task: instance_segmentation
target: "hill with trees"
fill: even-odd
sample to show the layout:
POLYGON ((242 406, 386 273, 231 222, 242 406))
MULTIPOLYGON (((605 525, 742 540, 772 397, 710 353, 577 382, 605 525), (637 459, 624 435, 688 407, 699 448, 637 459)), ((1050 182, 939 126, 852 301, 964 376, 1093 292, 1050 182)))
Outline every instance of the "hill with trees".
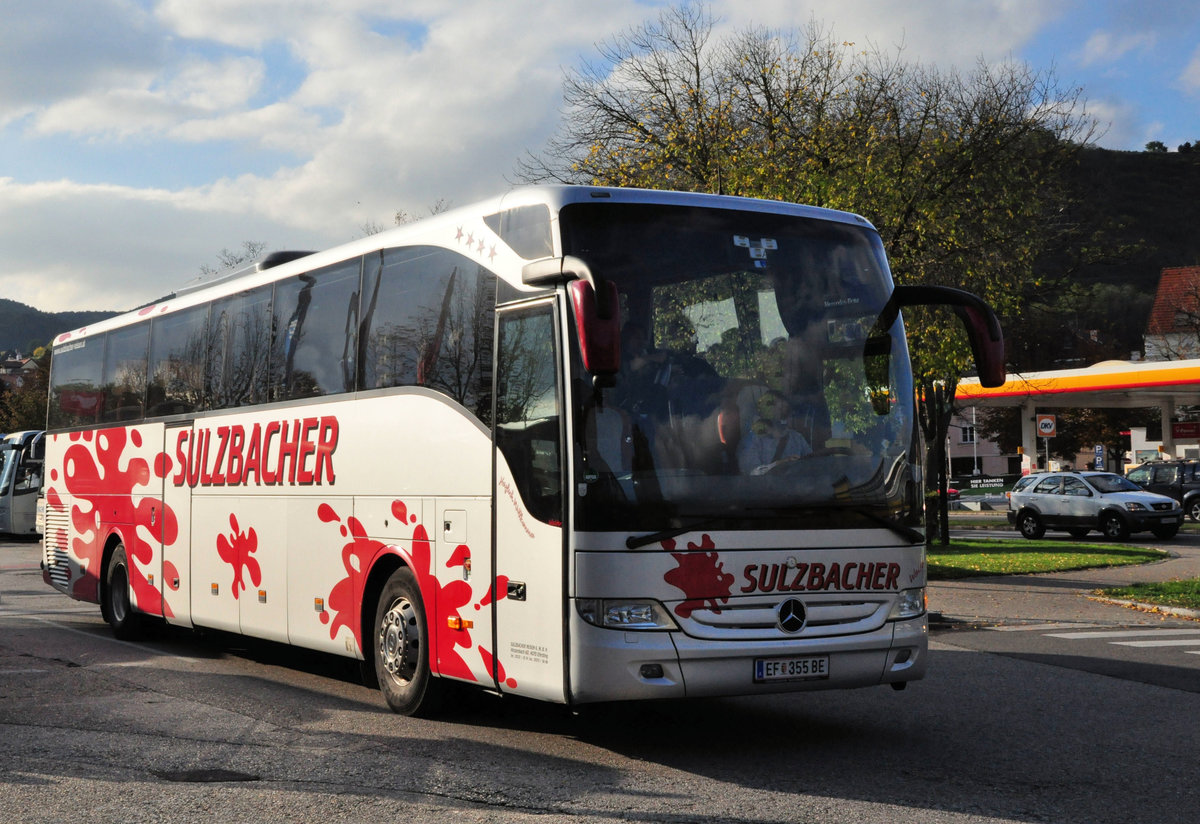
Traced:
POLYGON ((48 345, 58 334, 119 314, 114 311, 81 311, 45 312, 16 301, 0 298, 0 351, 16 350, 29 355, 38 347, 48 345))
POLYGON ((1004 319, 1010 366, 1018 372, 1077 367, 1109 359, 1126 360, 1143 349, 1142 341, 1162 268, 1200 264, 1200 238, 1193 229, 1200 220, 1200 204, 1192 193, 1200 189, 1200 153, 1125 152, 1093 148, 1082 151, 1067 178, 1073 212, 1062 217, 1090 233, 1095 241, 1069 253, 1055 252, 1038 257, 1036 285, 1026 296, 1021 316, 1004 319))

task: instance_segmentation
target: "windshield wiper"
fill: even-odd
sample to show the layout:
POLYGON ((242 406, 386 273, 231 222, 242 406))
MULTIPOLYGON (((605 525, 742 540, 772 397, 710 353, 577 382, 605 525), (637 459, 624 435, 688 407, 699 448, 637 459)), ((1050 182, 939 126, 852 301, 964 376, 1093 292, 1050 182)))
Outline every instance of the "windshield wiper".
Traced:
POLYGON ((786 520, 794 514, 790 511, 782 512, 774 508, 750 508, 748 509, 737 509, 714 515, 680 515, 674 517, 695 519, 690 523, 640 536, 630 536, 626 541, 627 548, 634 549, 653 543, 667 540, 704 527, 716 522, 729 520, 754 521, 765 521, 786 520))
POLYGON ((717 521, 725 519, 725 515, 719 516, 684 516, 697 518, 697 520, 679 527, 671 528, 640 536, 630 536, 626 541, 627 548, 636 549, 654 543, 668 540, 717 521))

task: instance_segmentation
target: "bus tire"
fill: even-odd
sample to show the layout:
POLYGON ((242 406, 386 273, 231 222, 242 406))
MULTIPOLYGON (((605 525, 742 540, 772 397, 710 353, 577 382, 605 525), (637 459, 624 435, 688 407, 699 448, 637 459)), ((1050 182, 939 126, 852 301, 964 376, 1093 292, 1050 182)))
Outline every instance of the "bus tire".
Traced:
POLYGON ((140 614, 134 609, 130 595, 129 570, 127 556, 124 545, 119 542, 111 552, 104 573, 101 605, 103 617, 110 626, 115 637, 121 640, 136 640, 142 636, 142 619, 140 614))
POLYGON ((429 632, 422 598, 414 575, 408 567, 399 567, 390 577, 381 591, 376 610, 372 643, 376 678, 388 706, 396 713, 409 716, 427 716, 435 714, 440 708, 440 686, 430 672, 429 659, 429 632))

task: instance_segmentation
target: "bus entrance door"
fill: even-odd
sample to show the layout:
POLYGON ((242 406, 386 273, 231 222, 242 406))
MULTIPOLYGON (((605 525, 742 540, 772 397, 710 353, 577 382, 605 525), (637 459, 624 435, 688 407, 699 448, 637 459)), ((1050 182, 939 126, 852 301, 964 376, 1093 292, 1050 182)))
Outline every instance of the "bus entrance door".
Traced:
POLYGON ((495 500, 496 673, 499 689, 548 701, 565 702, 564 666, 565 582, 563 519, 561 381, 559 373, 558 332, 553 302, 546 302, 497 313, 498 326, 495 500))

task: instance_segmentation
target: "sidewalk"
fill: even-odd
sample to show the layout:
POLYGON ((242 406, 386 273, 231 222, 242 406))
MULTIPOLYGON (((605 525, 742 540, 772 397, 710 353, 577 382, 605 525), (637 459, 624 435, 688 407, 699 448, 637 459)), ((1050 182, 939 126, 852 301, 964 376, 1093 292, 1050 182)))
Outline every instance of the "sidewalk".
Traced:
POLYGON ((1193 626, 1200 616, 1147 611, 1116 603, 1096 601, 1088 596, 1096 589, 1140 583, 1200 577, 1200 546, 1191 539, 1163 545, 1171 554, 1170 558, 1153 564, 1019 576, 989 577, 930 582, 928 589, 931 629, 945 629, 960 625, 1018 625, 1024 623, 1069 623, 1127 625, 1177 623, 1193 626))

